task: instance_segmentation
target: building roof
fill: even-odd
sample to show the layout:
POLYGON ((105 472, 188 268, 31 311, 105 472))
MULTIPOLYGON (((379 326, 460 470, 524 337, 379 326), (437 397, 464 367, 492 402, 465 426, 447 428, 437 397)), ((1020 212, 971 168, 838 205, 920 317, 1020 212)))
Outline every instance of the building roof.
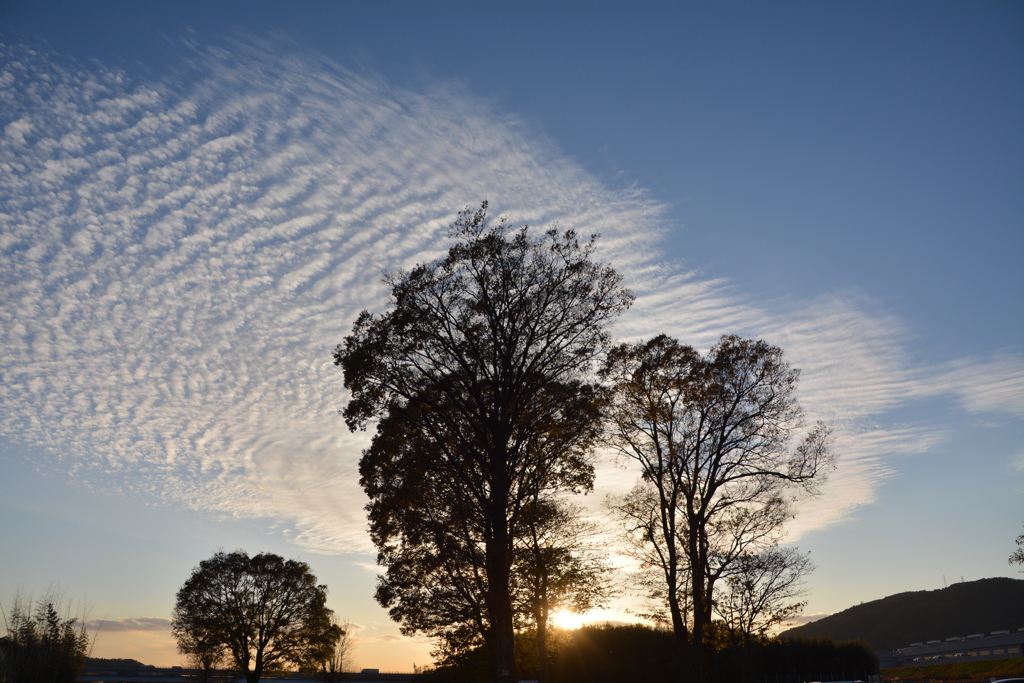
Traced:
POLYGON ((957 652, 982 647, 986 648, 1011 646, 1024 644, 1024 627, 1020 627, 1016 632, 1001 632, 997 631, 992 634, 975 637, 962 636, 949 638, 938 643, 912 644, 914 645, 892 651, 902 658, 910 656, 943 654, 949 652, 957 652))

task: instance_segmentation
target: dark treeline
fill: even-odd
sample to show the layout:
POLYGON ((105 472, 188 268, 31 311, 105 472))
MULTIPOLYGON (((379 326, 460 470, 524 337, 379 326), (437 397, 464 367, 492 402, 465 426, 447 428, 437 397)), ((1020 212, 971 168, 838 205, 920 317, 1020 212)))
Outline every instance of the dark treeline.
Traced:
MULTIPOLYGON (((548 667, 551 683, 626 683, 630 682, 675 683, 685 676, 689 663, 681 661, 671 631, 639 625, 591 626, 569 631, 558 631, 550 638, 548 667)), ((787 640, 763 639, 745 645, 733 644, 716 628, 711 632, 720 642, 712 647, 711 665, 718 683, 772 683, 777 680, 834 680, 864 677, 878 672, 877 658, 868 644, 859 641, 835 642, 829 639, 787 640)), ((423 679, 432 683, 472 683, 488 680, 488 657, 483 648, 479 648, 426 674, 423 679)), ((536 675, 539 669, 534 634, 525 631, 517 639, 517 670, 524 680, 536 675)))
POLYGON ((88 657, 85 662, 85 668, 100 669, 137 669, 151 667, 153 665, 146 665, 139 661, 131 658, 104 658, 88 657))
POLYGON ((761 681, 768 677, 768 682, 772 683, 772 677, 799 674, 806 675, 799 680, 848 680, 878 673, 878 660, 871 646, 862 641, 836 641, 817 639, 768 640, 757 644, 748 652, 737 648, 727 648, 716 653, 716 667, 720 681, 725 682, 761 681))
POLYGON ((88 635, 81 621, 66 614, 59 595, 50 594, 37 602, 34 610, 31 605, 32 600, 17 595, 5 617, 7 632, 0 640, 0 683, 74 683, 82 670, 89 647, 88 635))

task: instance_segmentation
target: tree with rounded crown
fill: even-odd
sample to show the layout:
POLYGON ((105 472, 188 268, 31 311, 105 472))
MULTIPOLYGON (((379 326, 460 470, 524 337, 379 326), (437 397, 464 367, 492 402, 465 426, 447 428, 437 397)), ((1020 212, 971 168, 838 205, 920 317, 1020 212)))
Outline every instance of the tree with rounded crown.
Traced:
POLYGON ((288 667, 315 666, 329 658, 341 634, 341 628, 332 621, 332 611, 326 607, 326 586, 318 585, 307 564, 268 553, 260 554, 250 558, 243 550, 230 553, 218 552, 212 558, 202 561, 178 592, 173 613, 172 631, 182 653, 196 658, 225 651, 239 673, 244 674, 248 683, 258 683, 264 672, 282 670, 288 667))
POLYGON ((613 268, 593 261, 595 237, 581 244, 574 232, 550 230, 534 238, 525 226, 514 231, 504 219, 488 222, 486 201, 478 210, 461 212, 449 232, 457 240, 445 257, 384 278, 392 292, 392 309, 376 316, 364 311, 334 355, 352 397, 342 412, 351 430, 376 420, 376 434, 361 460, 362 483, 370 499, 368 510, 372 537, 386 572, 378 584, 377 599, 406 630, 466 643, 476 637, 486 643, 495 681, 515 680, 513 581, 516 541, 527 533, 525 507, 535 498, 557 490, 584 491, 592 487, 593 469, 588 456, 599 433, 601 393, 590 377, 591 366, 611 343, 606 326, 633 300, 613 268))

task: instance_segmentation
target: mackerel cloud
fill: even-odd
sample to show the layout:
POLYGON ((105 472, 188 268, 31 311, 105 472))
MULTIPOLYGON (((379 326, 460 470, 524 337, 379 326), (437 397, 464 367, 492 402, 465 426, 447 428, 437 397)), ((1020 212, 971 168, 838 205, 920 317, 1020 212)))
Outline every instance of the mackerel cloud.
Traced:
MULTIPOLYGON (((723 281, 710 281, 664 260, 658 247, 666 230, 663 207, 642 190, 607 187, 521 126, 513 117, 451 88, 404 90, 309 55, 270 56, 266 45, 242 44, 202 50, 165 82, 142 82, 121 71, 80 65, 18 46, 2 46, 0 73, 0 434, 13 453, 21 445, 45 450, 38 467, 65 470, 80 481, 209 512, 277 520, 298 545, 326 552, 368 549, 356 464, 368 435, 348 433, 337 413, 347 398, 330 355, 361 309, 382 310, 388 299, 380 274, 437 257, 447 248, 446 230, 457 211, 485 200, 516 223, 600 233, 601 256, 618 268, 639 299, 615 330, 624 339, 666 332, 703 347, 725 331, 759 335, 782 345, 804 373, 802 396, 810 414, 835 420, 845 459, 833 486, 842 488, 841 504, 812 512, 806 525, 823 525, 847 508, 870 500, 873 487, 891 472, 888 456, 921 447, 921 430, 866 428, 860 421, 928 394, 959 395, 966 410, 1022 412, 1024 376, 1019 357, 1005 356, 925 371, 910 369, 899 322, 877 315, 855 298, 832 295, 777 311, 752 303, 723 281), (993 387, 978 379, 978 370, 1002 381, 993 387)), ((620 491, 634 475, 603 467, 598 486, 620 491)))

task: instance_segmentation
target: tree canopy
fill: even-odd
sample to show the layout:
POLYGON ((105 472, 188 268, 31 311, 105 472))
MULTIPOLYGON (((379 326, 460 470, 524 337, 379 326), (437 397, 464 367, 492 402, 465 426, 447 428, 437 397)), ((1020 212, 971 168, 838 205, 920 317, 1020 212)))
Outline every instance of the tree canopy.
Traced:
POLYGON ((479 636, 488 644, 495 680, 515 680, 512 590, 516 541, 526 534, 524 509, 531 500, 555 490, 588 491, 594 473, 588 454, 599 434, 601 393, 588 374, 610 342, 606 325, 633 300, 613 268, 593 261, 595 237, 581 244, 575 232, 552 229, 535 238, 526 227, 513 230, 504 219, 489 222, 486 202, 476 211, 462 211, 449 232, 456 241, 445 257, 386 277, 392 293, 391 309, 377 316, 364 311, 334 355, 352 397, 342 412, 352 430, 376 420, 376 433, 360 464, 373 539, 386 572, 378 587, 377 599, 406 630, 445 638, 450 643, 479 636))
POLYGON ((326 586, 318 585, 307 564, 268 553, 249 557, 243 550, 230 553, 218 552, 212 558, 202 561, 178 592, 173 614, 172 631, 182 654, 194 656, 218 656, 224 651, 240 673, 245 675, 248 683, 258 683, 264 672, 281 670, 288 666, 316 666, 329 659, 341 634, 340 626, 332 622, 332 611, 326 607, 326 586))

